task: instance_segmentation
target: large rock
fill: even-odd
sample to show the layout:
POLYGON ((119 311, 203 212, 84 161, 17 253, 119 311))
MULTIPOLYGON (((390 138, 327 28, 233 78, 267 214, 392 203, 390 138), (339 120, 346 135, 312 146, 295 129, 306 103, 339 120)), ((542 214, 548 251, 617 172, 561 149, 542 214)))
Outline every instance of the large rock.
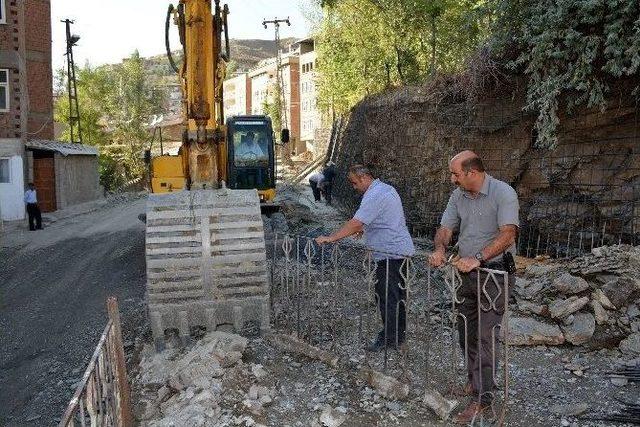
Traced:
POLYGON ((627 277, 620 277, 608 282, 602 287, 604 293, 615 307, 620 308, 625 306, 634 300, 638 296, 640 295, 640 280, 635 278, 627 277))
POLYGON ((529 280, 521 278, 516 278, 516 283, 515 290, 516 294, 526 299, 533 299, 539 296, 544 288, 545 282, 544 280, 529 280))
POLYGON ((359 370, 359 376, 369 384, 377 393, 390 400, 406 400, 409 395, 409 384, 401 381, 393 377, 369 368, 364 367, 359 370))
POLYGON ((549 312, 552 318, 559 319, 567 316, 576 312, 585 306, 589 302, 589 298, 585 296, 580 298, 576 296, 573 296, 565 300, 560 299, 555 301, 549 305, 549 312))
POLYGON ((204 389, 204 388, 208 388, 211 379, 221 377, 224 373, 216 357, 210 356, 209 357, 197 358, 191 359, 189 364, 179 364, 174 373, 181 385, 185 388, 193 386, 204 389))
POLYGON ((458 403, 456 400, 449 400, 444 398, 437 390, 433 389, 427 389, 424 396, 423 401, 440 419, 444 421, 448 419, 451 413, 458 403))
POLYGON ((563 294, 570 295, 576 294, 584 291, 590 287, 586 280, 580 277, 574 276, 568 273, 565 273, 553 280, 552 284, 555 289, 559 292, 563 294))
POLYGON ((564 417, 575 417, 579 416, 588 411, 589 407, 586 403, 580 403, 578 404, 571 404, 559 405, 561 404, 551 406, 550 410, 553 414, 564 417))
POLYGON ((593 300, 597 302, 604 308, 610 310, 615 310, 616 308, 611 302, 601 289, 596 289, 591 295, 592 300, 593 300))
POLYGON ((194 350, 210 354, 213 353, 223 354, 229 352, 235 352, 244 353, 246 347, 248 342, 246 338, 236 334, 219 331, 215 331, 206 334, 194 347, 194 350))
POLYGON ((534 314, 541 315, 546 312, 546 307, 542 305, 539 305, 529 301, 525 300, 518 300, 517 302, 518 310, 522 313, 530 313, 534 314))
POLYGON ((185 426, 207 426, 218 425, 218 421, 221 415, 221 411, 218 405, 218 397, 208 390, 204 390, 198 393, 181 393, 180 397, 175 396, 171 399, 163 404, 163 418, 150 421, 147 426, 162 427, 185 426))
POLYGON ((529 277, 536 277, 543 276, 547 274, 558 270, 562 266, 555 264, 533 264, 528 266, 525 270, 525 275, 529 277))
POLYGON ((609 319, 608 313, 607 312, 598 301, 594 300, 593 299, 590 303, 590 304, 594 313, 595 320, 598 325, 602 325, 607 323, 609 319))
POLYGON ((322 412, 320 416, 320 422, 323 426, 328 427, 339 427, 344 423, 346 419, 346 415, 336 409, 332 408, 331 406, 327 405, 322 412))
POLYGON ((564 343, 565 339, 560 329, 557 325, 541 322, 531 318, 515 317, 509 318, 508 329, 508 339, 510 344, 515 345, 560 345, 564 343))
POLYGON ((619 347, 622 352, 634 356, 640 356, 640 333, 635 333, 630 335, 620 343, 619 347))
POLYGON ((571 325, 563 325, 562 328, 566 340, 572 344, 577 345, 583 344, 589 341, 593 335, 595 330, 595 317, 590 313, 577 313, 571 325))

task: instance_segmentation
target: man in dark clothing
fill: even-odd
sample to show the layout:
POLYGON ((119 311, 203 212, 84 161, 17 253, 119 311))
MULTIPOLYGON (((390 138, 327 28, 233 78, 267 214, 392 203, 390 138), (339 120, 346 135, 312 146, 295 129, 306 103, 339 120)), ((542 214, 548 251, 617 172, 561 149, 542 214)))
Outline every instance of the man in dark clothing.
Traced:
POLYGON ((25 193, 24 198, 24 202, 25 202, 29 220, 29 228, 31 232, 37 229, 42 229, 41 213, 37 201, 37 196, 34 184, 29 182, 28 189, 25 193), (33 224, 35 219, 35 225, 33 224))
POLYGON ((333 181, 336 175, 335 164, 330 160, 326 165, 322 172, 324 179, 321 184, 322 191, 324 195, 326 201, 328 205, 331 205, 332 195, 332 187, 333 181))

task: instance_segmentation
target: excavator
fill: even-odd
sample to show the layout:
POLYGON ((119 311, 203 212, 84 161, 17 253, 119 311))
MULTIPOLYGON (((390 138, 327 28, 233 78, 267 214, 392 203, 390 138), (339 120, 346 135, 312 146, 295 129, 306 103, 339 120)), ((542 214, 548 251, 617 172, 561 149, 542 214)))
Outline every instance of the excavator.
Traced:
MULTIPOLYGON (((146 229, 147 297, 150 323, 156 348, 159 352, 165 345, 165 336, 170 333, 177 334, 184 346, 188 343, 193 332, 198 329, 215 330, 227 324, 239 333, 249 324, 264 330, 269 328, 269 297, 264 230, 261 209, 273 202, 275 195, 275 146, 271 119, 266 115, 236 116, 225 121, 223 113, 223 83, 227 63, 230 57, 227 19, 229 12, 227 5, 221 6, 219 0, 181 0, 177 6, 169 5, 165 25, 165 41, 169 63, 179 76, 182 91, 183 123, 182 143, 177 155, 147 156, 150 171, 151 191, 147 200, 146 229), (180 68, 174 61, 169 43, 170 20, 177 24, 183 56, 180 68)), ((285 144, 289 138, 288 130, 283 129, 280 139, 285 144)))

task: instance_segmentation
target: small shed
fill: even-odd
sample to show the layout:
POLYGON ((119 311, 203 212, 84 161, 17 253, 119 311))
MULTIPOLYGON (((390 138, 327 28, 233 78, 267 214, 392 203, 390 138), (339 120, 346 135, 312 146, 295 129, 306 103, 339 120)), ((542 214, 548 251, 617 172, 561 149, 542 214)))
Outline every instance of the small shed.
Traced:
POLYGON ((33 182, 36 187, 40 207, 43 212, 50 212, 70 206, 98 199, 103 197, 103 190, 99 183, 98 158, 98 151, 96 147, 74 143, 67 143, 45 140, 31 140, 26 142, 26 149, 29 181, 33 182))

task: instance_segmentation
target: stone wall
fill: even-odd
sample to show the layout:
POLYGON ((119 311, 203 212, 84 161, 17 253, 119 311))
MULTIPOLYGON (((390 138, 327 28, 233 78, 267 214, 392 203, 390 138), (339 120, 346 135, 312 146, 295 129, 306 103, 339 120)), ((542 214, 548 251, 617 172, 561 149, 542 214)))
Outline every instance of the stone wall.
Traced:
POLYGON ((514 81, 508 93, 488 93, 476 103, 433 100, 434 96, 425 87, 406 87, 366 99, 354 108, 338 141, 336 158, 339 169, 335 192, 342 206, 352 212, 359 200, 345 180, 347 167, 355 162, 369 164, 379 177, 395 186, 401 195, 413 234, 432 236, 452 188, 449 181, 448 160, 462 149, 472 149, 481 156, 490 174, 511 184, 518 192, 521 204, 520 249, 530 255, 534 252, 564 255, 603 243, 625 242, 635 244, 640 242, 640 164, 639 111, 631 94, 635 82, 621 82, 612 89, 607 111, 584 109, 572 115, 562 115, 559 127, 559 145, 553 150, 535 148, 534 116, 523 112, 524 98, 522 81, 514 81))

